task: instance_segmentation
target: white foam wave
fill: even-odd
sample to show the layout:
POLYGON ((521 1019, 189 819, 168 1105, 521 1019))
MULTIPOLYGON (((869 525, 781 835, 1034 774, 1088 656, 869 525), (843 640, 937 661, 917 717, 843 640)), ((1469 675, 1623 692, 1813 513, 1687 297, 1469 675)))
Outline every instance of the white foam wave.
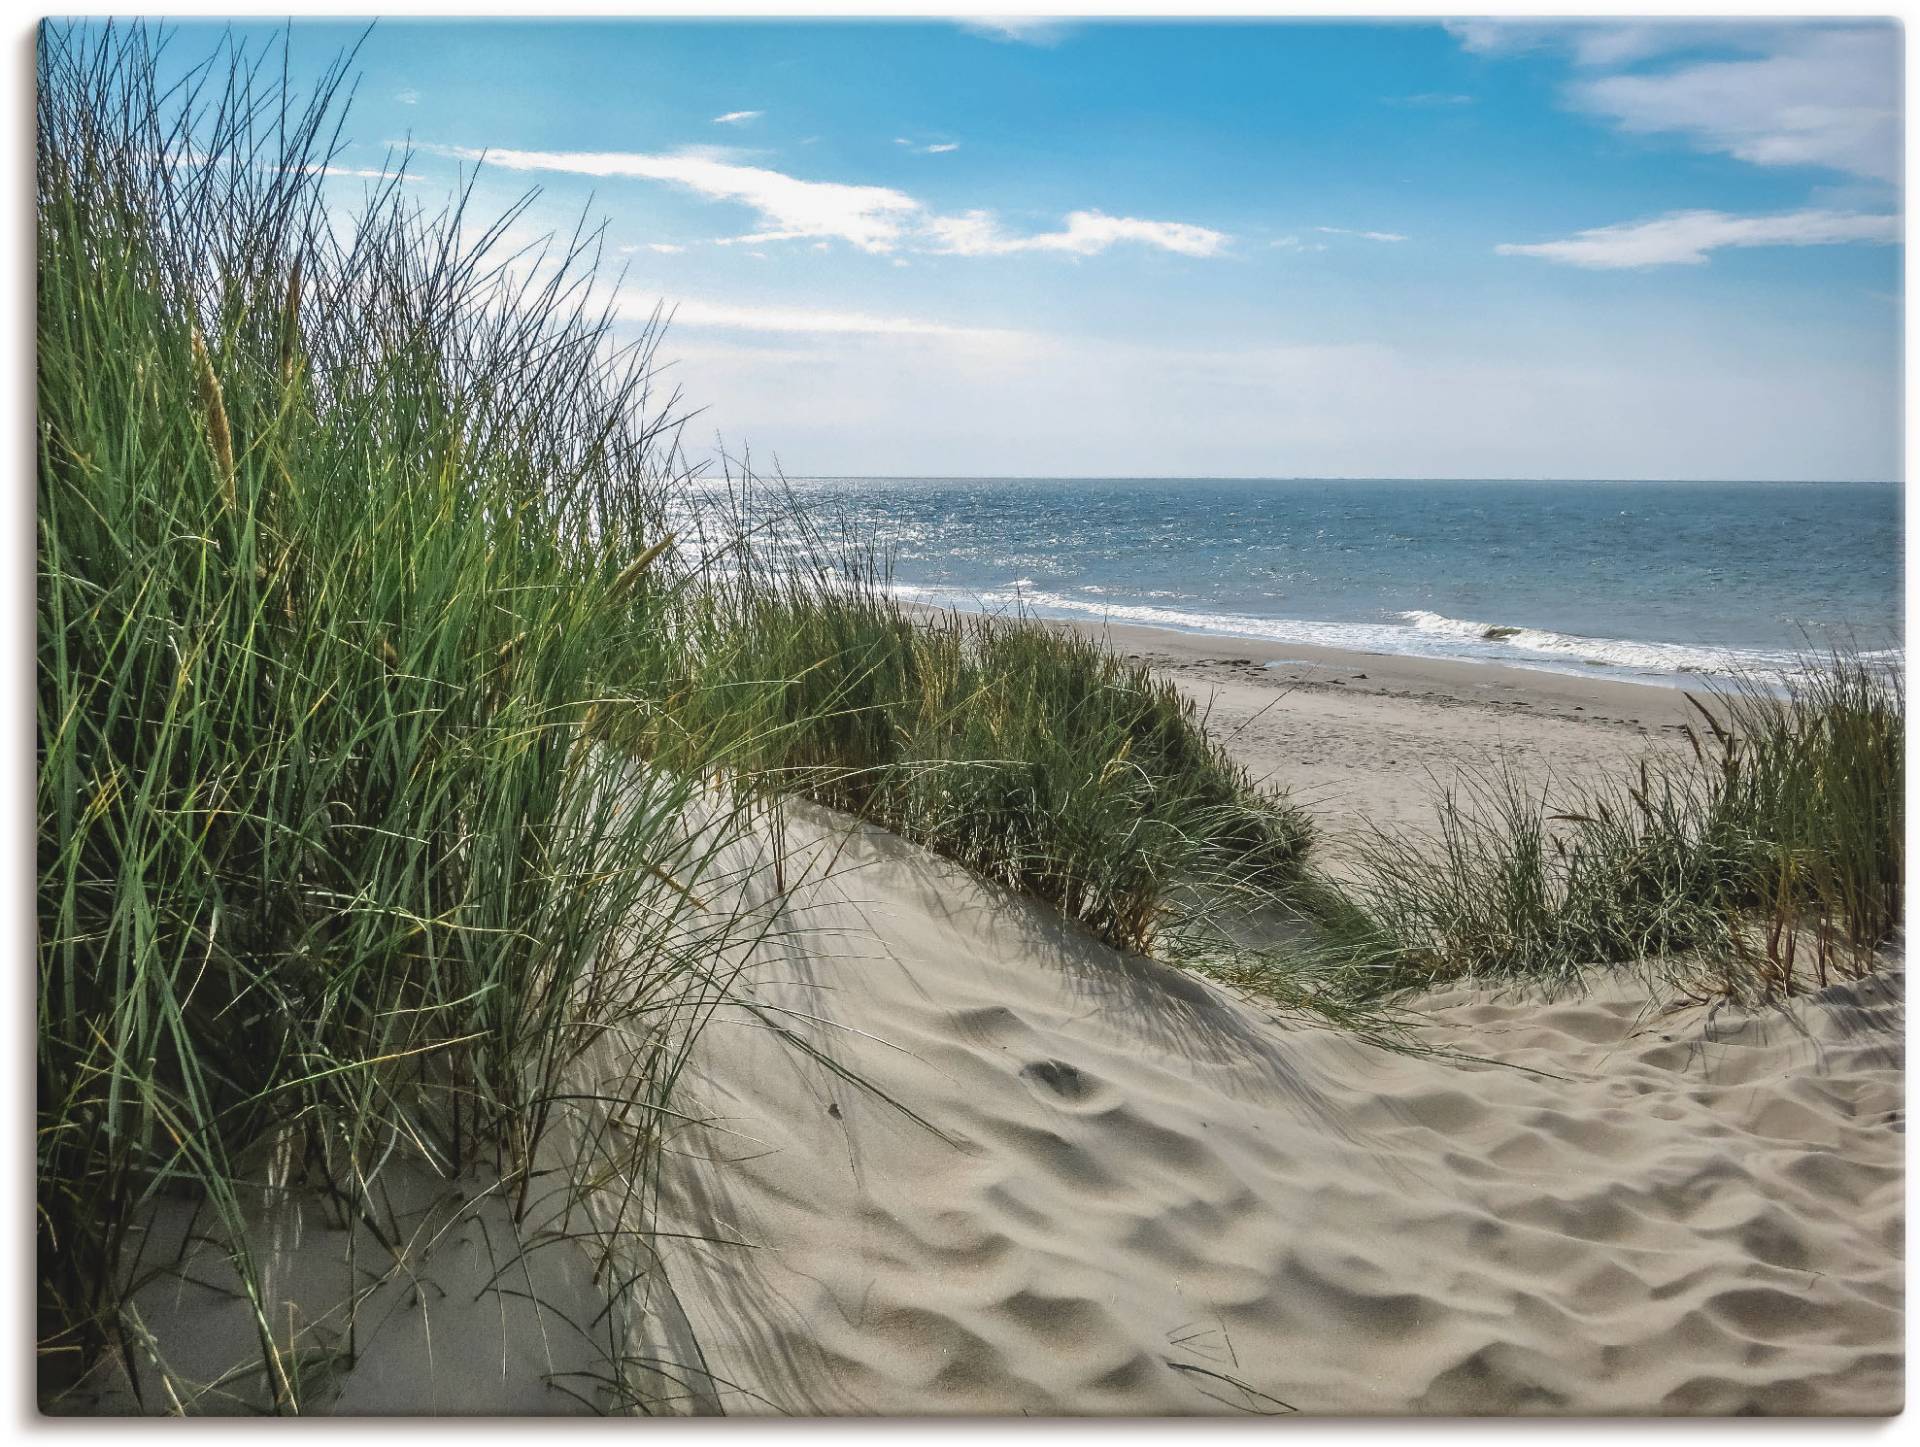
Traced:
POLYGON ((1718 648, 1573 635, 1547 630, 1455 619, 1417 609, 1398 613, 1390 623, 1334 622, 1209 612, 1020 589, 970 590, 894 583, 893 593, 903 600, 964 609, 996 611, 1018 607, 1044 617, 1090 617, 1224 637, 1360 651, 1460 659, 1590 675, 1601 669, 1671 681, 1693 676, 1746 674, 1775 680, 1795 671, 1796 656, 1783 652, 1718 648))
POLYGON ((1660 674, 1723 674, 1743 671, 1776 674, 1793 667, 1796 661, 1791 653, 1757 650, 1742 650, 1574 635, 1550 630, 1450 618, 1420 609, 1398 614, 1421 634, 1482 646, 1494 657, 1516 652, 1577 659, 1582 663, 1660 674))

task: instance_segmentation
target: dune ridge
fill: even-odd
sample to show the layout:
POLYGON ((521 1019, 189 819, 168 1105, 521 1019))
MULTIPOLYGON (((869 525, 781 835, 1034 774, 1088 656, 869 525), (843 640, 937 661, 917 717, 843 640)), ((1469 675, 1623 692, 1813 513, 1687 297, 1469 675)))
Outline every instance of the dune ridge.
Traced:
MULTIPOLYGON (((1053 915, 882 833, 816 809, 793 809, 786 829, 789 879, 816 868, 785 906, 792 927, 762 944, 749 975, 760 1009, 725 1008, 702 1038, 682 1098, 701 1119, 672 1138, 662 1189, 663 1231, 734 1235, 750 1248, 665 1240, 667 1268, 725 1410, 737 1413, 1886 1413, 1902 1405, 1902 975, 1897 965, 1772 1013, 1659 1009, 1642 985, 1619 973, 1559 1002, 1460 990, 1426 999, 1425 1045, 1485 1057, 1480 1063, 1385 1051, 1337 1033, 1288 1023, 1195 977, 1096 945, 1053 915), (794 1049, 781 1030, 811 1039, 880 1093, 794 1049)), ((768 892, 767 871, 743 860, 741 888, 768 892)))

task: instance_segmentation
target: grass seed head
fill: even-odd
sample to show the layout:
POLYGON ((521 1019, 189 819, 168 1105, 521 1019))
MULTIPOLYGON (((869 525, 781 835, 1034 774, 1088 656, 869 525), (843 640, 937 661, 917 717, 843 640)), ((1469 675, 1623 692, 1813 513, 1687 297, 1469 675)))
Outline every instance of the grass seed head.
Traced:
POLYGON ((237 478, 232 436, 221 386, 200 330, 196 325, 190 333, 191 346, 209 440, 214 456, 224 503, 228 511, 237 509, 237 478))

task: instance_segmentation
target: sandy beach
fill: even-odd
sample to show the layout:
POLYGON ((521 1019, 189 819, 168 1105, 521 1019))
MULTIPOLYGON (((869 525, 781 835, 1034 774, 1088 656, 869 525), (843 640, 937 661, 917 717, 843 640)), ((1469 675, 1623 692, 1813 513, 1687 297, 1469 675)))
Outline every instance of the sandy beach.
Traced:
POLYGON ((1462 771, 1511 770, 1543 786, 1617 768, 1650 748, 1666 748, 1681 740, 1681 725, 1701 722, 1680 689, 1661 684, 1522 668, 1244 640, 1119 624, 1072 625, 1171 677, 1258 780, 1279 784, 1307 805, 1333 842, 1371 823, 1392 828, 1418 828, 1431 818, 1434 791, 1462 771))

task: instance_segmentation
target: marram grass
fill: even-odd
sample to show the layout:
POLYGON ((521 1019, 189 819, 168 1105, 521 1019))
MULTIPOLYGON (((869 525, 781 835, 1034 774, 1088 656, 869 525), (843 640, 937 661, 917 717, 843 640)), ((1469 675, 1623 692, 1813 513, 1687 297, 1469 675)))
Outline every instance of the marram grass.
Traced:
POLYGON ((1773 1002, 1869 971, 1903 921, 1905 684, 1899 662, 1842 651, 1807 657, 1782 689, 1742 679, 1695 701, 1684 748, 1650 756, 1623 777, 1580 785, 1523 782, 1506 775, 1468 778, 1437 801, 1438 839, 1377 833, 1362 854, 1359 880, 1326 916, 1348 957, 1349 976, 1373 990, 1478 977, 1572 983, 1587 966, 1644 965, 1684 993, 1773 1002))
POLYGON ((270 1150, 299 1162, 297 1177, 370 1215, 375 1174, 397 1149, 448 1175, 483 1162, 523 1196, 536 1144, 568 1111, 564 1072, 600 1030, 636 1022, 659 1041, 635 1097, 662 1096, 693 1027, 715 929, 673 882, 697 880, 713 839, 683 824, 701 776, 642 769, 586 737, 591 704, 631 696, 623 665, 667 604, 634 582, 663 544, 658 502, 672 459, 659 407, 647 400, 646 342, 620 350, 585 301, 571 256, 532 283, 502 273, 458 215, 416 216, 389 183, 349 222, 320 205, 337 69, 303 108, 228 53, 163 95, 147 31, 45 29, 40 37, 38 154, 39 1284, 42 1384, 50 1393, 118 1342, 125 1270, 150 1202, 181 1193, 203 1200, 234 1246, 277 1408, 298 1410, 298 1392, 245 1247, 247 1185, 270 1150))
POLYGON ((1116 948, 1145 952, 1192 908, 1271 895, 1290 886, 1311 838, 1306 816, 1279 795, 1262 792, 1197 722, 1192 705, 1169 683, 1085 638, 1024 620, 904 610, 887 596, 876 566, 867 562, 826 575, 732 576, 710 588, 690 612, 685 675, 617 735, 650 757, 672 761, 683 748, 738 761, 739 778, 762 796, 798 795, 862 816, 1011 888, 1042 898, 1116 948))

